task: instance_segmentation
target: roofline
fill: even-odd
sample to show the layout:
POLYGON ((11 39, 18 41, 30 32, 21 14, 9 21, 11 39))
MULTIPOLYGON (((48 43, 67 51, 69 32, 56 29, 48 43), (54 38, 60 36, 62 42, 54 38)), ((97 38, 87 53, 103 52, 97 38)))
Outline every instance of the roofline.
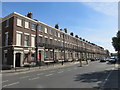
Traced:
MULTIPOLYGON (((79 38, 77 38, 66 33, 55 28, 40 21, 37 21, 28 17, 23 15, 16 12, 14 12, 8 15, 3 18, 2 17, 2 22, 5 21, 5 20, 10 18, 16 15, 20 16, 29 20, 33 21, 33 22, 42 24, 47 26, 60 32, 65 34, 66 35, 67 35, 75 39, 79 40, 79 38)), ((87 42, 82 41, 85 43, 87 43, 87 42)), ((80 41, 81 41, 81 40, 80 39, 80 41)), ((90 44, 90 45, 91 45, 92 44, 90 44)), ((93 44, 93 46, 94 46, 94 45, 93 44)), ((89 44, 89 43, 88 43, 88 44, 89 44)))
POLYGON ((70 36, 71 37, 75 38, 76 40, 77 38, 66 33, 62 31, 60 31, 60 30, 53 27, 44 23, 40 21, 37 21, 28 17, 25 16, 16 12, 14 12, 10 14, 3 18, 2 22, 9 18, 10 18, 16 15, 20 16, 29 20, 33 21, 33 22, 42 24, 47 26, 60 32, 70 36))

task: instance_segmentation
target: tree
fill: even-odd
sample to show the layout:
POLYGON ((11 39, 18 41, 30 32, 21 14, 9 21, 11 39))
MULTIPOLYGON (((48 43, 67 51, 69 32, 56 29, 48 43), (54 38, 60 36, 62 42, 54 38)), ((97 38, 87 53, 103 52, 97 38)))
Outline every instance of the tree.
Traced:
POLYGON ((115 49, 115 51, 118 51, 119 49, 118 37, 113 37, 112 40, 112 44, 115 49))
POLYGON ((119 63, 120 61, 120 29, 117 33, 116 37, 112 37, 112 44, 115 49, 115 51, 119 52, 118 53, 119 63))

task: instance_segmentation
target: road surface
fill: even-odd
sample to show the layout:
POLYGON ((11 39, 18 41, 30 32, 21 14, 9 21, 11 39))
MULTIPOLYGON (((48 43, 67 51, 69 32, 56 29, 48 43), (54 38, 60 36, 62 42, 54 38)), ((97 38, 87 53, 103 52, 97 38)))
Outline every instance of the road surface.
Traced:
POLYGON ((79 64, 76 64, 65 67, 54 68, 46 70, 36 70, 28 72, 17 72, 17 74, 13 73, 4 73, 2 76, 2 87, 5 88, 118 88, 119 85, 118 84, 119 81, 118 76, 118 71, 117 66, 116 68, 114 64, 108 64, 107 62, 101 63, 98 61, 95 61, 91 62, 87 65, 82 66, 84 67, 79 67, 79 64))

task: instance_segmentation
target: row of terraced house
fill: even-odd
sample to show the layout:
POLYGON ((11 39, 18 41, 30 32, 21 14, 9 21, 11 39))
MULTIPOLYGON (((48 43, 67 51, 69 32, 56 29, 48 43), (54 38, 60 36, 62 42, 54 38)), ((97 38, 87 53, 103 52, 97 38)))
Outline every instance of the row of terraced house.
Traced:
POLYGON ((95 44, 89 42, 77 36, 75 37, 72 32, 71 35, 67 34, 67 29, 59 29, 58 23, 57 25, 56 23, 55 27, 52 27, 35 19, 32 18, 32 12, 30 12, 25 16, 15 12, 14 12, 3 18, 2 19, 2 64, 5 65, 13 65, 13 67, 19 67, 23 66, 27 63, 34 62, 52 62, 59 61, 57 62, 64 61, 73 61, 78 60, 84 57, 85 58, 95 58, 106 57, 107 55, 107 50, 95 44))

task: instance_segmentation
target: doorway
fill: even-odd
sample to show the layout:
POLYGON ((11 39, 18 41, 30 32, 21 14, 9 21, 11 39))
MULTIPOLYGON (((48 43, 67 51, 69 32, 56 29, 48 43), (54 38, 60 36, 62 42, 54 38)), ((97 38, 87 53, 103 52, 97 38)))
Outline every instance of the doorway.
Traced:
POLYGON ((21 54, 22 53, 16 53, 16 60, 15 65, 16 67, 20 67, 21 54))

